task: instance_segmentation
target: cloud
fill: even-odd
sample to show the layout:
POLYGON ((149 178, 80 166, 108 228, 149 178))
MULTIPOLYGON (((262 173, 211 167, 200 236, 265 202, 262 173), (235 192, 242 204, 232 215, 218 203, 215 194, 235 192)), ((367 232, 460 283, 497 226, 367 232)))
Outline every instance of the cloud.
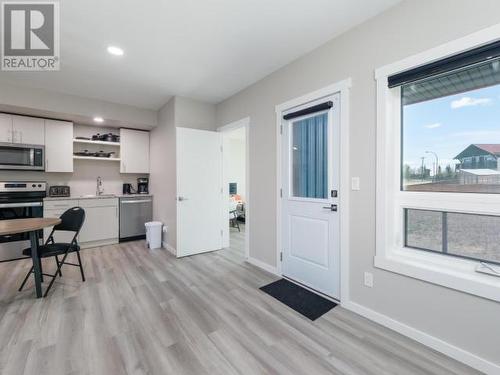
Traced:
POLYGON ((440 123, 434 123, 430 124, 424 125, 425 128, 432 129, 437 128, 442 126, 442 124, 440 123))
POLYGON ((451 107, 452 109, 456 109, 469 106, 486 105, 491 103, 491 98, 480 98, 462 97, 461 99, 452 101, 451 103, 451 107))

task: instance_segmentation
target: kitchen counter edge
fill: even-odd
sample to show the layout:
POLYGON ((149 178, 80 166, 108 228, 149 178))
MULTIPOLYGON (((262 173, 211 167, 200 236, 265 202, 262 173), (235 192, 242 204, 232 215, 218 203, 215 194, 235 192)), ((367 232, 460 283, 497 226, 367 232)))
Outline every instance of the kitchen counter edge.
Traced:
POLYGON ((74 200, 95 199, 117 198, 138 197, 151 197, 154 195, 152 194, 112 194, 114 195, 94 196, 81 196, 59 197, 46 197, 45 196, 44 201, 48 201, 69 200, 74 200))

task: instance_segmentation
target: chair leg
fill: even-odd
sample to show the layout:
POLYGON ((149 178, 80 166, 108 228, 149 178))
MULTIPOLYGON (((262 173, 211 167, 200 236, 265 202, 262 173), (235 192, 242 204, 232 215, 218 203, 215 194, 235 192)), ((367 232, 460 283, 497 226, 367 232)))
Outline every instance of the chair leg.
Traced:
POLYGON ((76 251, 79 264, 81 274, 82 278, 82 281, 85 282, 85 277, 83 268, 81 259, 80 254, 78 249, 77 251, 76 251))
POLYGON ((44 280, 43 272, 42 263, 42 259, 40 257, 38 258, 40 273, 41 281, 43 284, 44 280))
MULTIPOLYGON (((59 266, 59 262, 58 257, 59 256, 55 255, 56 265, 59 266)), ((60 277, 62 277, 62 273, 60 268, 58 273, 60 277)))
POLYGON ((54 282, 57 276, 57 274, 59 274, 61 268, 65 261, 68 254, 66 252, 61 262, 59 263, 58 264, 56 272, 52 278, 44 294, 44 298, 45 297, 49 294, 48 293, 53 285, 54 282))
POLYGON ((18 291, 21 292, 26 283, 29 277, 33 271, 34 267, 32 266, 31 266, 30 270, 27 274, 20 287, 18 291))

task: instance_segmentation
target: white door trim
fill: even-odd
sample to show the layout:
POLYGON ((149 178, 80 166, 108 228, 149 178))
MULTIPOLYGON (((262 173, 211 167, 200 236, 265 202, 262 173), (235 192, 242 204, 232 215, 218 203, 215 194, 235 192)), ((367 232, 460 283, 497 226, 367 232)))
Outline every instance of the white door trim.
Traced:
POLYGON ((282 251, 282 200, 281 195, 282 173, 282 144, 281 135, 282 113, 295 107, 338 93, 340 93, 340 157, 341 161, 340 174, 339 202, 340 210, 340 267, 341 271, 340 280, 340 301, 349 301, 349 191, 350 193, 349 184, 350 175, 349 166, 349 95, 351 84, 351 79, 349 78, 344 80, 299 97, 280 104, 275 107, 276 115, 277 185, 277 208, 276 217, 277 221, 276 256, 276 269, 278 275, 282 275, 282 270, 280 258, 280 254, 282 251))
MULTIPOLYGON (((250 216, 250 147, 249 149, 250 141, 250 133, 249 129, 250 125, 250 116, 217 128, 217 132, 223 132, 235 130, 244 126, 245 130, 245 192, 246 196, 245 205, 245 259, 248 260, 249 258, 249 244, 250 222, 249 218, 250 216)), ((227 220, 227 212, 224 211, 222 216, 224 221, 222 227, 225 227, 227 220)))

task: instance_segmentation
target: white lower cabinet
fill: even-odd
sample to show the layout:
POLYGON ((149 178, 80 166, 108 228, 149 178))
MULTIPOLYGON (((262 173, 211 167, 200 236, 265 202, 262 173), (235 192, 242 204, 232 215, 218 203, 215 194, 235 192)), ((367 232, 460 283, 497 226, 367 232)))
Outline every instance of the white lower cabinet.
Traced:
POLYGON ((86 214, 85 223, 80 233, 79 240, 82 244, 88 242, 96 242, 114 239, 118 240, 118 198, 104 198, 102 199, 87 199, 79 201, 79 206, 83 208, 86 214))
MULTIPOLYGON (((44 217, 59 217, 68 209, 75 206, 82 207, 85 211, 85 221, 78 237, 78 242, 82 248, 110 244, 118 242, 119 225, 118 198, 96 198, 94 199, 88 199, 48 200, 44 201, 44 217)), ((55 237, 55 241, 67 242, 71 240, 73 234, 61 233, 59 237, 55 237)), ((44 234, 45 240, 50 233, 51 228, 45 230, 44 234)))

